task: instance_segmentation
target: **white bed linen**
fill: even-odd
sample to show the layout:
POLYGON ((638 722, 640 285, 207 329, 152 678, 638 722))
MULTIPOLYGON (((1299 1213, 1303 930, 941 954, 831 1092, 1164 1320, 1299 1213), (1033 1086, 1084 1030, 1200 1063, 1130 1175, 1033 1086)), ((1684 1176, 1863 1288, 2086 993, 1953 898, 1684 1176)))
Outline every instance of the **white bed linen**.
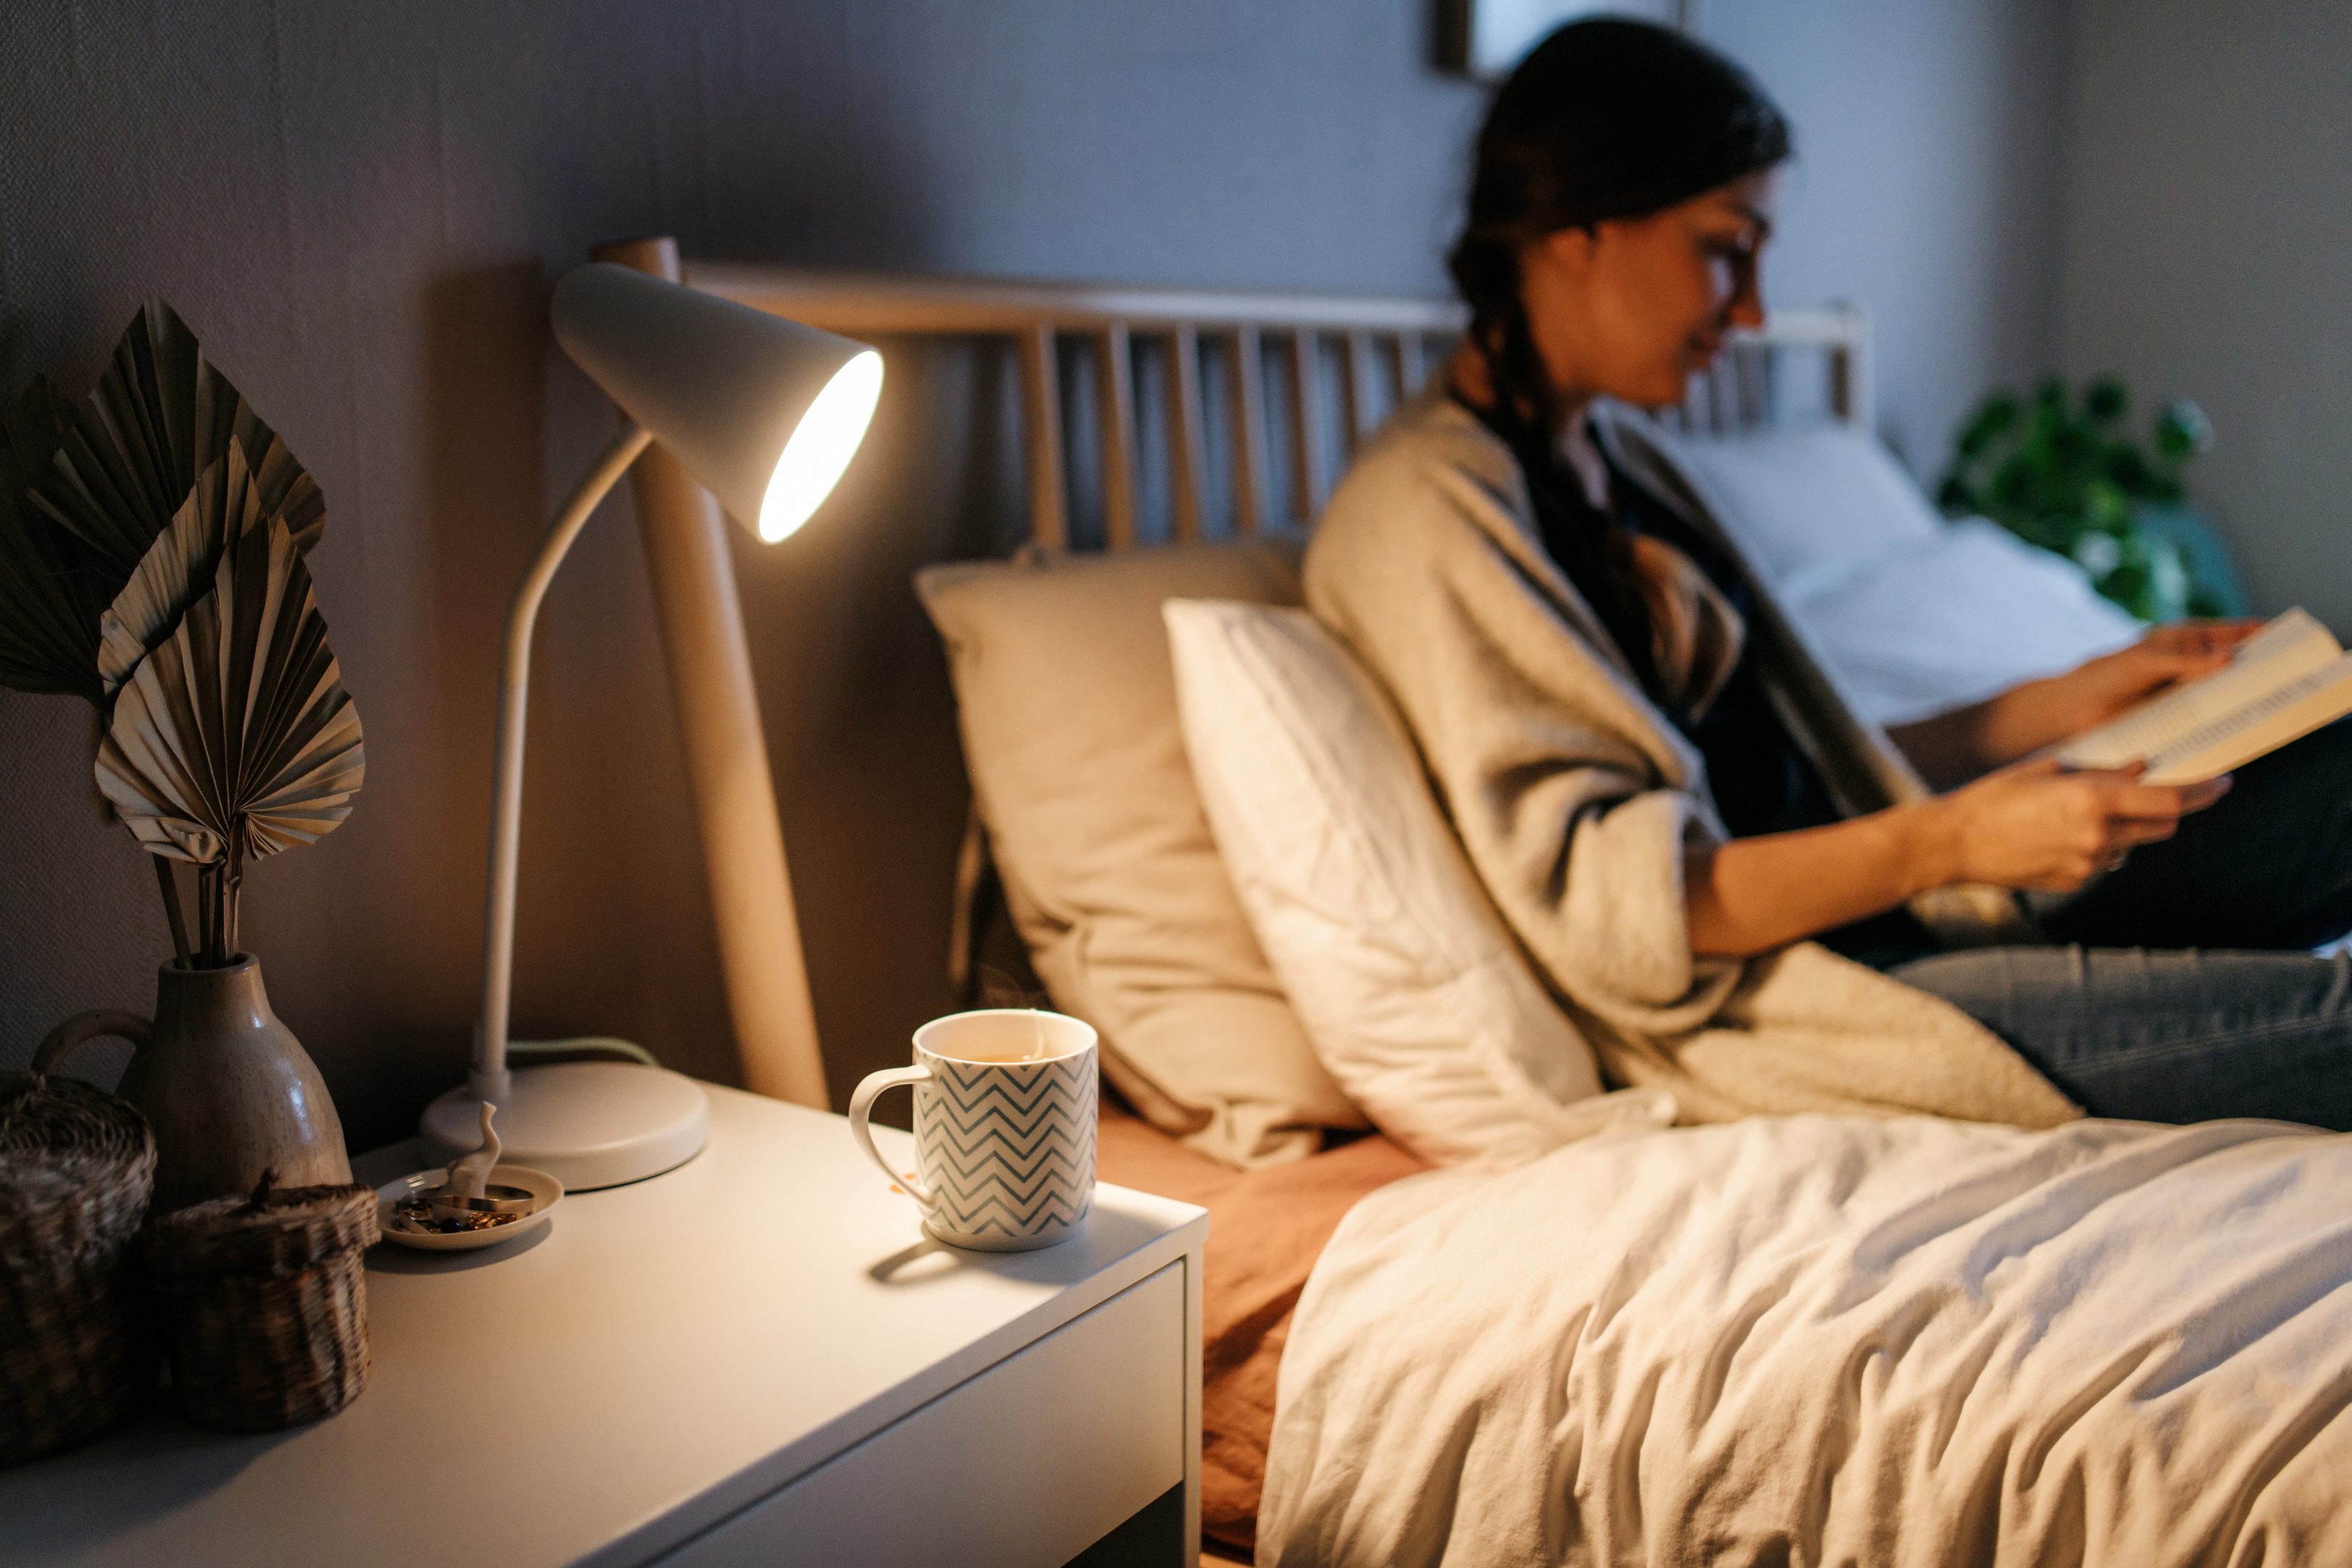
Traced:
POLYGON ((2097 595, 2077 565, 1979 518, 1951 522, 1932 538, 1857 559, 1823 561, 1800 569, 1774 584, 1783 603, 1842 675, 1859 710, 1881 724, 1902 724, 1984 699, 2028 679, 2056 674, 2136 641, 2147 628, 2121 608, 2097 595))
POLYGON ((2171 1128, 2093 1121, 2042 1133, 1917 1118, 1888 1122, 1807 1115, 1572 1144, 1509 1173, 1438 1172, 1386 1187, 1360 1203, 1327 1247, 1302 1299, 1285 1353, 1258 1537, 1260 1564, 1579 1563, 2352 1563, 2352 1138, 2249 1121, 2171 1128))
POLYGON ((2098 595, 2079 565, 2030 544, 1980 517, 1944 522, 1910 475, 1875 438, 1848 426, 1797 426, 1725 437, 1694 437, 1652 427, 1644 432, 1761 565, 1779 597, 1843 679, 1858 710, 1880 724, 1906 723, 1984 699, 2026 679, 2062 672, 2134 641, 2146 629, 2121 608, 2098 595))

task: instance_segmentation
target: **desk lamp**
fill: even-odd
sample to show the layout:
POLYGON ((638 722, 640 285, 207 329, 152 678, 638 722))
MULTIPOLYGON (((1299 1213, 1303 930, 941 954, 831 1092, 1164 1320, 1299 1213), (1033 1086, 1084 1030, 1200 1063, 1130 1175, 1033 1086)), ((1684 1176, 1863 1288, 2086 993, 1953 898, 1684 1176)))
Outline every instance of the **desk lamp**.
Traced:
POLYGON ((861 441, 880 392, 883 363, 870 347, 607 262, 577 268, 556 287, 551 316, 558 343, 625 412, 624 426, 556 512, 513 598, 505 630, 496 742, 483 988, 469 1081, 432 1102, 419 1124, 426 1158, 437 1163, 474 1150, 480 1142, 479 1104, 495 1105, 506 1159, 548 1172, 572 1191, 612 1186, 657 1174, 690 1160, 708 1141, 709 1106, 702 1089, 684 1076, 637 1062, 584 1061, 509 1069, 507 1052, 529 658, 536 615, 548 586, 589 515, 646 447, 656 439, 737 519, 770 544, 791 535, 826 497, 861 441))

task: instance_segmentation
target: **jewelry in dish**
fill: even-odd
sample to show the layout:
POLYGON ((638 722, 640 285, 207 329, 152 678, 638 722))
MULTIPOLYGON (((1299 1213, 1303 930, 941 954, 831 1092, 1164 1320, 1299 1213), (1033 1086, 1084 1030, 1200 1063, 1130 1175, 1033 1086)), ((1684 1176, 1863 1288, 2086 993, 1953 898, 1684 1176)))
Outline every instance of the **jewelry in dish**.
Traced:
POLYGON ((548 1173, 525 1166, 498 1163, 501 1145, 492 1127, 494 1108, 486 1102, 481 1109, 482 1145, 442 1169, 416 1172, 377 1188, 379 1226, 386 1240, 427 1250, 463 1250, 500 1244, 542 1224, 564 1193, 561 1183, 548 1173))
POLYGON ((543 1224, 563 1195, 561 1184, 545 1173, 519 1165, 499 1165, 491 1173, 499 1184, 515 1186, 531 1194, 535 1207, 508 1222, 479 1229, 459 1229, 449 1232, 415 1228, 398 1211, 402 1205, 425 1196, 443 1185, 446 1172, 437 1169, 416 1172, 377 1188, 379 1226, 385 1240, 413 1247, 430 1250, 463 1250, 504 1244, 543 1224))

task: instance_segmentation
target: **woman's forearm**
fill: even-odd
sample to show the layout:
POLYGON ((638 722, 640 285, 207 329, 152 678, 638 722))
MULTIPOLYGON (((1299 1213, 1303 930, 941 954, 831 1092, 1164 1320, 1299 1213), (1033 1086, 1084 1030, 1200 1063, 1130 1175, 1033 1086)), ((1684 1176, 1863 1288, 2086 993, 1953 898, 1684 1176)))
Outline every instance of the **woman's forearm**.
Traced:
POLYGON ((1888 736, 1930 784, 1938 789, 1953 787, 2069 737, 2083 726, 2083 705, 2064 676, 2028 681, 1985 700, 1907 725, 1889 727, 1888 736))
POLYGON ((2007 889, 2071 891, 2135 847, 2168 838, 2183 815, 2210 807, 2230 787, 2228 775, 2188 786, 2141 784, 2139 768, 2071 771, 2052 760, 2001 769, 1956 792, 1820 828, 1740 839, 1715 848, 1685 851, 1685 901, 1693 952, 1740 957, 1761 952, 1884 911, 1921 892, 1958 882, 1979 882, 2007 889))
POLYGON ((1747 957, 1891 909, 1920 892, 1958 879, 1959 850, 1953 814, 1942 800, 1896 807, 1819 828, 1738 839, 1710 850, 1690 850, 1685 854, 1685 892, 1692 951, 1701 954, 1747 957))

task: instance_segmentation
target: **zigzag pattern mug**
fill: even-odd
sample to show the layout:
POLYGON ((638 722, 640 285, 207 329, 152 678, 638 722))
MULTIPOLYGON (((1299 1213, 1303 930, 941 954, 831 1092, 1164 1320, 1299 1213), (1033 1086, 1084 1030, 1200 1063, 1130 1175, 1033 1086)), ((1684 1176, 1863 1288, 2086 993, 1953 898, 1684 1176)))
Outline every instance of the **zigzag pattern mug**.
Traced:
POLYGON ((848 1108, 852 1132, 866 1153, 921 1206, 924 1231, 943 1243, 981 1250, 1014 1251, 1049 1247, 1075 1234, 1090 1205, 1094 1189, 1098 1091, 1096 1030, 1081 1021, 1059 1014, 1024 1009, 992 1009, 950 1016, 926 1024, 913 1037, 915 1066, 870 1074, 858 1087, 848 1108), (913 1175, 892 1169, 875 1146, 869 1125, 872 1104, 882 1092, 904 1083, 913 1086, 918 1171, 913 1175))

